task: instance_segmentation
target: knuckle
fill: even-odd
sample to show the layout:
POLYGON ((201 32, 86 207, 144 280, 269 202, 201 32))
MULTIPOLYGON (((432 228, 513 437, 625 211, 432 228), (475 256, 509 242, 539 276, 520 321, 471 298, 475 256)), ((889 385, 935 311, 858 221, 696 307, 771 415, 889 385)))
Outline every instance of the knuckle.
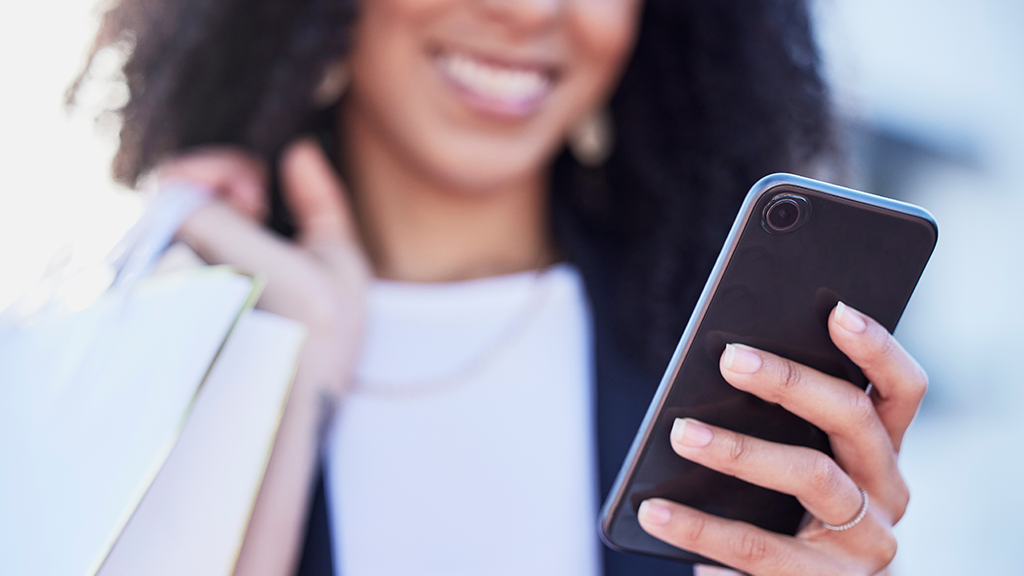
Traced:
POLYGON ((744 533, 739 542, 736 549, 737 556, 742 560, 744 565, 756 565, 764 562, 770 558, 772 554, 772 548, 766 536, 757 532, 749 531, 744 533))
POLYGON ((909 392, 915 401, 920 402, 923 398, 929 386, 929 377, 925 369, 915 362, 915 374, 908 383, 909 392))
POLYGON ((818 496, 823 499, 830 499, 838 493, 842 479, 839 467, 834 461, 824 454, 819 454, 814 456, 807 474, 807 479, 812 491, 818 496))
POLYGON ((802 370, 793 362, 784 360, 780 362, 778 370, 778 376, 775 387, 776 394, 779 399, 784 398, 792 394, 801 385, 803 378, 802 370))
POLYGON ((749 445, 745 436, 738 434, 733 434, 728 444, 727 458, 729 463, 734 465, 740 463, 744 458, 748 451, 749 445))
POLYGON ((698 543, 702 540, 707 524, 707 519, 700 515, 695 515, 681 531, 680 535, 683 541, 690 544, 694 544, 698 543))
POLYGON ((876 354, 880 359, 887 360, 899 356, 903 351, 896 338, 887 332, 885 332, 885 337, 881 339, 876 350, 876 354))
POLYGON ((874 573, 880 571, 891 564, 897 553, 897 541, 891 530, 884 530, 881 536, 871 548, 874 573))
POLYGON ((876 423, 878 419, 877 412, 873 402, 868 394, 857 392, 851 396, 850 404, 848 408, 846 421, 847 427, 851 433, 856 433, 868 429, 876 423))
POLYGON ((881 328, 878 332, 879 337, 869 341, 858 356, 863 356, 858 362, 864 368, 869 368, 884 365, 889 361, 903 351, 898 342, 889 332, 881 328))

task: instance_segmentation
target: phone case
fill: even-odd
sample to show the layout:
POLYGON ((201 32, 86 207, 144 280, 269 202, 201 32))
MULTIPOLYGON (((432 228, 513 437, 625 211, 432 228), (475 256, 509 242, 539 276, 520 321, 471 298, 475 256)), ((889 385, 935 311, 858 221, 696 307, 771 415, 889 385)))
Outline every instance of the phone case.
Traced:
POLYGON ((728 343, 746 344, 788 358, 866 388, 868 383, 862 372, 831 343, 827 328, 828 313, 840 300, 876 319, 890 331, 894 330, 937 241, 937 227, 931 216, 920 207, 788 174, 774 174, 759 181, 748 194, 602 510, 601 535, 612 548, 707 564, 717 563, 664 543, 646 534, 639 525, 636 514, 641 501, 653 497, 665 498, 726 518, 747 522, 779 533, 794 534, 805 512, 795 498, 711 470, 677 456, 669 445, 670 430, 675 418, 688 417, 774 442, 806 446, 830 453, 827 437, 821 430, 779 407, 730 386, 719 373, 719 359, 728 343), (765 209, 780 195, 803 199, 802 221, 786 232, 773 232, 765 220, 765 209))

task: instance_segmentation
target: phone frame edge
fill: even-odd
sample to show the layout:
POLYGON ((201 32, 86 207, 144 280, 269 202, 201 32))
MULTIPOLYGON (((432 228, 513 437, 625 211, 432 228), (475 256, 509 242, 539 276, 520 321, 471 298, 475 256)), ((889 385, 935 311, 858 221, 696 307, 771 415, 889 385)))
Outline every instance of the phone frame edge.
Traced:
POLYGON ((641 448, 648 443, 656 416, 661 410, 681 366, 681 362, 691 346, 696 329, 701 323, 707 310, 707 304, 721 279, 722 273, 732 256, 738 238, 758 199, 764 192, 781 184, 790 182, 788 178, 782 180, 783 174, 773 174, 758 181, 747 194, 722 246, 729 246, 729 251, 720 253, 694 308, 700 312, 689 320, 658 387, 638 430, 643 432, 635 435, 624 461, 628 465, 620 467, 619 471, 599 514, 601 539, 607 546, 620 551, 628 551, 612 541, 610 534, 612 514, 620 505, 625 493, 623 489, 627 479, 634 474, 641 448))

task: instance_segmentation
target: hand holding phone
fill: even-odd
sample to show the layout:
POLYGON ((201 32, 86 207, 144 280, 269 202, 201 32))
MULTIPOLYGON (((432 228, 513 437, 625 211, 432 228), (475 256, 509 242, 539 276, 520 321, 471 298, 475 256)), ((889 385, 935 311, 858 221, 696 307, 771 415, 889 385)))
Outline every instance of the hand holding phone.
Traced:
POLYGON ((749 195, 602 512, 602 535, 614 547, 695 562, 724 564, 752 574, 874 573, 889 563, 896 549, 891 527, 905 511, 908 495, 895 460, 903 434, 917 410, 926 385, 924 372, 891 335, 936 242, 935 222, 919 208, 793 176, 777 175, 759 181, 749 195))

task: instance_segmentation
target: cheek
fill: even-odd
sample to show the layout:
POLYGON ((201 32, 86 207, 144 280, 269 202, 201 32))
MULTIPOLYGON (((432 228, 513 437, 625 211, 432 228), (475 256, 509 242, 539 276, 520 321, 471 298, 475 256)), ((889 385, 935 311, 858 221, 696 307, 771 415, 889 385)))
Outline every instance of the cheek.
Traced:
POLYGON ((616 81, 635 43, 642 0, 566 0, 569 6, 568 19, 572 41, 580 65, 581 73, 591 85, 588 90, 580 90, 589 93, 593 102, 587 109, 607 98, 615 86, 616 81))
POLYGON ((403 93, 402 90, 415 86, 415 70, 422 65, 421 33, 431 22, 461 0, 366 0, 361 3, 358 21, 355 25, 352 46, 349 59, 352 69, 352 90, 370 97, 377 97, 403 93))
POLYGON ((349 59, 351 74, 348 103, 378 141, 404 156, 404 161, 419 160, 430 147, 430 140, 438 136, 438 126, 430 120, 437 115, 430 109, 433 79, 429 60, 425 55, 423 35, 433 22, 464 0, 366 0, 362 3, 359 19, 356 24, 349 59))

